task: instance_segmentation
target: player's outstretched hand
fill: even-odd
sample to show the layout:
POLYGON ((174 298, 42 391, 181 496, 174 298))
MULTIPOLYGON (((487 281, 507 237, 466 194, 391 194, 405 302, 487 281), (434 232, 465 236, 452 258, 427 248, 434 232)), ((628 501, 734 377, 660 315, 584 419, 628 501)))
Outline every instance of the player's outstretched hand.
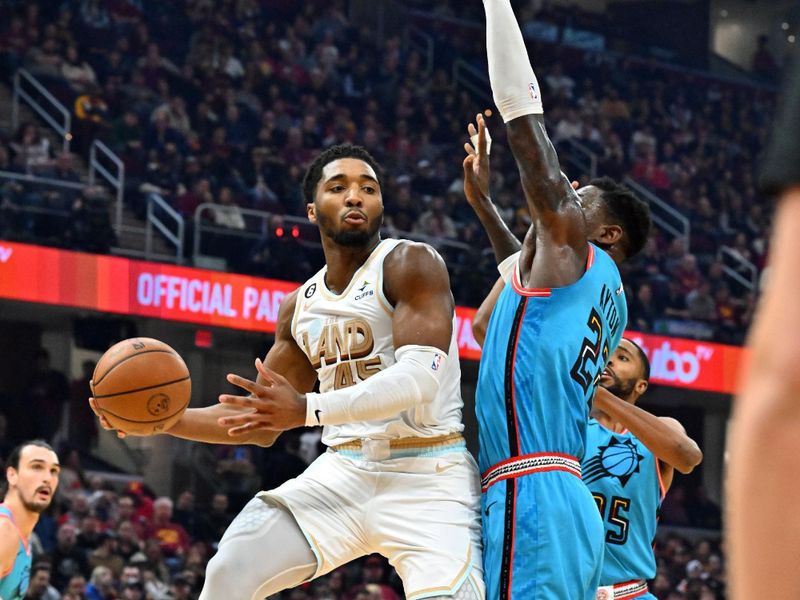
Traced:
MULTIPOLYGON (((464 189, 467 200, 473 207, 490 202, 489 186, 490 182, 490 171, 489 156, 491 139, 484 119, 484 115, 479 113, 476 117, 476 124, 470 123, 468 127, 468 133, 472 143, 465 143, 464 147, 467 154, 463 162, 464 174, 464 189)), ((491 116, 491 112, 488 108, 485 112, 487 116, 491 116)))
POLYGON ((266 386, 234 374, 228 374, 227 378, 229 382, 250 392, 249 396, 223 394, 219 396, 220 403, 245 409, 242 414, 219 418, 220 426, 228 428, 228 435, 236 436, 262 429, 274 431, 282 431, 305 425, 306 419, 306 399, 304 394, 299 394, 284 377, 266 368, 260 359, 256 359, 255 364, 258 371, 265 381, 266 386))
POLYGON ((119 438, 124 438, 128 435, 127 433, 114 428, 102 413, 97 406, 95 399, 90 397, 89 402, 90 407, 97 417, 103 429, 111 431, 115 431, 119 438))

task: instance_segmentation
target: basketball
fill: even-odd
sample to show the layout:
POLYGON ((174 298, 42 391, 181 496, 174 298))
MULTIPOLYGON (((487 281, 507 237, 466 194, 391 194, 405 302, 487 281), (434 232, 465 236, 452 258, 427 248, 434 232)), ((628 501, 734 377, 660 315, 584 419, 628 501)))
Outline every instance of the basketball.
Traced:
POLYGON ((178 421, 190 403, 191 381, 187 366, 178 353, 167 344, 151 338, 131 338, 117 343, 104 353, 95 368, 91 386, 96 405, 112 426, 127 433, 138 435, 150 435, 167 430, 178 421))

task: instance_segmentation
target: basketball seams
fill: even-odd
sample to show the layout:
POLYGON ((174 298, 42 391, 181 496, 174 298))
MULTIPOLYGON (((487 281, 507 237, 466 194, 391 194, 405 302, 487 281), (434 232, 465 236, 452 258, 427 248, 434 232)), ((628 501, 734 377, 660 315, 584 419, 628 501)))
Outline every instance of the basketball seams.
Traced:
POLYGON ((108 368, 99 380, 93 381, 93 386, 96 388, 111 371, 124 362, 132 358, 149 353, 167 353, 175 356, 182 360, 179 354, 173 350, 163 349, 154 349, 150 350, 146 350, 129 355, 121 359, 108 368))
POLYGON ((95 395, 94 398, 97 399, 112 398, 116 396, 134 393, 170 385, 188 380, 191 378, 188 374, 185 377, 148 386, 128 390, 111 394, 101 395, 95 395))

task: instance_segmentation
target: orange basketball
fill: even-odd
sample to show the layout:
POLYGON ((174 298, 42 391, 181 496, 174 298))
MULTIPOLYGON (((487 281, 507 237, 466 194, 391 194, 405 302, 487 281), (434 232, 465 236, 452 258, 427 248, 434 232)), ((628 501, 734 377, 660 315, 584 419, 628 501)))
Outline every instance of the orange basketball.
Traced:
POLYGON ((95 369, 92 382, 92 394, 99 409, 113 427, 131 434, 150 435, 167 430, 177 422, 189 405, 191 392, 191 381, 188 368, 178 353, 165 343, 151 338, 131 338, 115 344, 102 356, 95 369))

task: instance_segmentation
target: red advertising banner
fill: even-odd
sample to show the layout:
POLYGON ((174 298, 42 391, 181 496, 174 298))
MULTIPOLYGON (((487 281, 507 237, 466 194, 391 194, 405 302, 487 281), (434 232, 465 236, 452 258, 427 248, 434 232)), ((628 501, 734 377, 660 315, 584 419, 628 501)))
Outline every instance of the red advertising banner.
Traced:
POLYGON ((297 287, 296 283, 106 256, 81 253, 37 246, 0 241, 0 298, 84 308, 100 311, 157 318, 239 329, 274 332, 278 309, 284 297, 297 287))
MULTIPOLYGON (((282 281, 98 255, 87 254, 31 245, 0 241, 0 298, 75 307, 107 312, 156 318, 253 331, 274 332, 280 303, 299 284, 282 281)), ((631 332, 625 334, 643 347, 651 363, 651 382, 658 384, 733 394, 744 353, 742 348, 718 344, 631 332)), ((480 348, 471 332, 475 309, 456 307, 458 345, 462 359, 480 360, 480 348)))

